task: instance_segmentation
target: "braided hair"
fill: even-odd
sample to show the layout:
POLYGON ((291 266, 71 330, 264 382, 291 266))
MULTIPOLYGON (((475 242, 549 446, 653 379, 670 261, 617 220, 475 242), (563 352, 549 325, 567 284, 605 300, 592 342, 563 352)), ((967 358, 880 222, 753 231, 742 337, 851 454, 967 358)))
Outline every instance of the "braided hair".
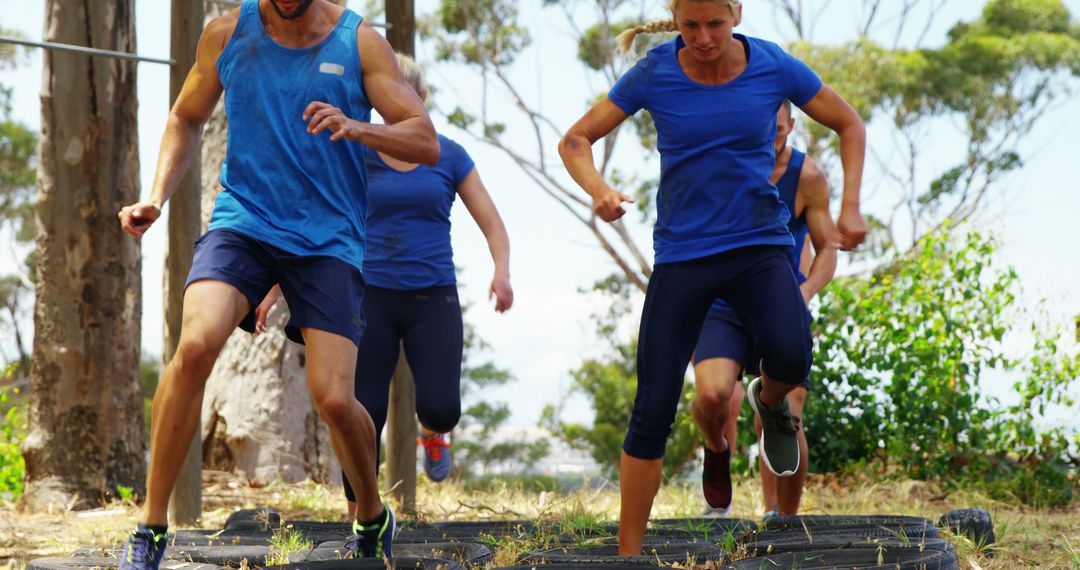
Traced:
MULTIPOLYGON (((638 34, 645 33, 661 33, 678 31, 678 27, 673 19, 658 20, 639 25, 635 27, 628 29, 619 34, 616 39, 620 53, 624 54, 629 52, 638 34)), ((734 14, 740 5, 740 0, 688 0, 702 2, 705 1, 713 1, 725 4, 729 6, 734 14)), ((687 0, 669 0, 669 8, 673 15, 682 2, 687 0)))

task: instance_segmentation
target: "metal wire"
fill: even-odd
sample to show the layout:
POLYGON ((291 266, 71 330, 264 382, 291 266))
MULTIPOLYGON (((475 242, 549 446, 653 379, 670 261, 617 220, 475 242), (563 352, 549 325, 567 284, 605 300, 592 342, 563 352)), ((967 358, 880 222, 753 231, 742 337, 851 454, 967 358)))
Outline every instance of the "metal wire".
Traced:
POLYGON ((175 60, 145 57, 130 53, 107 50, 50 42, 38 42, 0 35, 0 43, 12 44, 77 53, 94 56, 108 57, 141 62, 164 64, 171 66, 175 64, 175 60))

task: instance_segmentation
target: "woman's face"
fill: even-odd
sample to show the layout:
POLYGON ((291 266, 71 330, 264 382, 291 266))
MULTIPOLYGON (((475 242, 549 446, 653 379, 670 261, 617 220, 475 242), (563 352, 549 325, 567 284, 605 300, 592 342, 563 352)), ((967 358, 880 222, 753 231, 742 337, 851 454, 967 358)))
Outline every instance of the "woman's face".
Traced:
POLYGON ((727 3, 714 1, 684 0, 677 8, 673 16, 680 33, 692 58, 699 63, 709 63, 717 61, 730 43, 734 27, 739 24, 739 19, 727 3))

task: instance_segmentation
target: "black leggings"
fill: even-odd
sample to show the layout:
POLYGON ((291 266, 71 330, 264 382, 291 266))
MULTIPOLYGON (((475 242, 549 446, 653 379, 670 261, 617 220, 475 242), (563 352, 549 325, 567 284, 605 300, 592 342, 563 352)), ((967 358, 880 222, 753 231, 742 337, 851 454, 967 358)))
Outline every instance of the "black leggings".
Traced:
MULTIPOLYGON (((381 457, 381 436, 387 417, 391 381, 399 356, 399 343, 403 341, 405 352, 415 383, 415 406, 420 421, 425 427, 440 433, 449 432, 457 425, 461 410, 460 382, 463 346, 463 321, 456 285, 439 286, 418 290, 393 290, 368 285, 365 290, 364 307, 367 325, 359 344, 355 377, 355 394, 370 415, 376 428, 376 471, 381 457)), ((343 474, 345 494, 350 501, 356 501, 353 491, 343 474)))
POLYGON ((796 385, 806 378, 811 364, 812 348, 808 312, 785 249, 779 246, 746 247, 699 259, 656 266, 649 282, 640 325, 637 356, 638 382, 634 407, 623 449, 630 456, 645 460, 661 458, 674 420, 688 365, 710 305, 720 297, 731 306, 749 332, 762 356, 764 369, 772 379, 796 385))

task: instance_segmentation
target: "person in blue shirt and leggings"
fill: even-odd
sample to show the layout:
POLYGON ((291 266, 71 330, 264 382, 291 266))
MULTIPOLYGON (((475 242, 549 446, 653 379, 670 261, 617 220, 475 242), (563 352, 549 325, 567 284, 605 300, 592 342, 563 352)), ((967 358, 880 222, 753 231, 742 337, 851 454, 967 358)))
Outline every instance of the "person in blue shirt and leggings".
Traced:
POLYGON ((352 378, 363 324, 363 261, 365 246, 366 188, 365 149, 377 149, 404 160, 436 164, 440 145, 426 110, 399 72, 389 43, 354 12, 324 0, 245 0, 240 7, 210 22, 201 36, 195 63, 170 114, 163 139, 150 201, 125 206, 118 214, 123 230, 137 238, 149 229, 197 156, 202 129, 223 94, 228 124, 227 154, 208 232, 197 240, 184 295, 182 329, 174 357, 163 370, 154 398, 150 456, 145 503, 121 556, 120 570, 158 569, 167 545, 167 505, 187 449, 197 429, 205 383, 228 337, 238 325, 250 331, 254 326, 253 310, 275 284, 280 283, 291 309, 289 337, 306 342, 308 384, 315 409, 328 426, 334 451, 361 498, 347 550, 354 556, 392 556, 394 513, 380 501, 374 473, 375 433, 371 418, 353 396, 352 378), (368 122, 373 109, 386 119, 386 126, 368 122))
MULTIPOLYGON (((743 392, 739 377, 744 373, 757 375, 760 355, 753 345, 752 336, 731 307, 721 299, 711 305, 693 354, 696 389, 692 410, 695 421, 705 436, 704 462, 702 476, 703 494, 707 505, 705 516, 727 517, 732 505, 731 457, 743 392)), ((825 175, 812 159, 786 143, 794 127, 791 103, 785 100, 777 115, 776 164, 770 180, 776 184, 780 198, 791 215, 787 226, 796 244, 788 256, 806 304, 828 284, 835 272, 838 257, 834 245, 829 241, 836 231, 829 208, 829 189, 825 175), (814 245, 812 258, 809 249, 810 243, 814 245)), ((810 385, 808 377, 786 396, 796 426, 800 459, 798 468, 793 476, 778 479, 760 460, 762 487, 767 514, 797 514, 808 465, 808 445, 801 423, 802 412, 810 385)))
MULTIPOLYGON (((359 346, 355 378, 355 395, 373 419, 378 443, 387 418, 390 386, 402 343, 415 382, 416 408, 422 431, 419 442, 424 448, 424 470, 433 481, 444 481, 451 469, 450 446, 444 436, 457 425, 461 410, 460 382, 463 351, 463 324, 452 251, 450 210, 459 196, 487 240, 495 268, 488 295, 495 298, 495 311, 504 312, 514 303, 509 270, 509 239, 504 224, 469 155, 459 144, 439 134, 441 153, 438 163, 432 166, 403 161, 373 149, 367 153, 368 188, 367 245, 364 268, 364 313, 368 322, 359 346)), ((420 68, 411 58, 399 54, 397 60, 402 73, 422 101, 428 96, 420 68)), ((342 477, 350 514, 356 510, 356 497, 347 477, 342 477)), ((270 295, 257 310, 260 328, 277 295, 270 295)))
POLYGON ((650 113, 657 129, 661 168, 654 233, 655 267, 649 282, 639 328, 637 392, 621 458, 619 555, 639 555, 650 511, 661 481, 662 459, 690 359, 710 305, 719 297, 729 304, 750 332, 761 353, 761 377, 748 387, 749 399, 764 428, 759 447, 766 466, 780 477, 796 473, 800 460, 796 434, 785 396, 806 377, 812 360, 808 312, 787 255, 794 244, 787 225, 789 215, 770 179, 775 163, 776 112, 786 98, 812 118, 839 133, 844 176, 843 201, 835 240, 844 249, 854 248, 864 239, 867 227, 858 207, 865 149, 865 128, 857 113, 807 66, 771 42, 733 33, 742 16, 738 0, 669 0, 672 20, 629 29, 620 39, 625 50, 641 32, 676 31, 681 35, 653 49, 565 134, 558 149, 570 176, 592 197, 594 213, 609 223, 622 217, 630 197, 612 188, 595 167, 591 146, 642 108, 650 113))

